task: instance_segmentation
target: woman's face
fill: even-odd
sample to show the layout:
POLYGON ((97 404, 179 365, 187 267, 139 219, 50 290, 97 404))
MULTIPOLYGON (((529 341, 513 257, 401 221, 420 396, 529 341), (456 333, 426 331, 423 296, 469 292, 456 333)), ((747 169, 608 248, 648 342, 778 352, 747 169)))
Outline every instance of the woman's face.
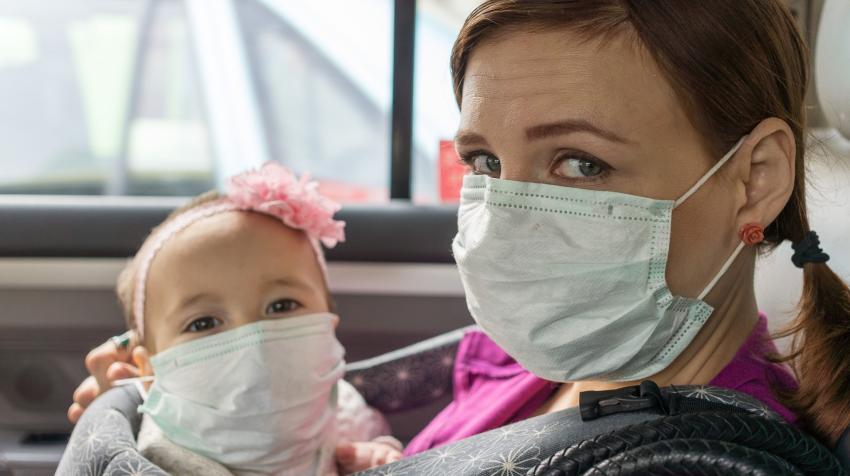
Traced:
MULTIPOLYGON (((673 201, 683 195, 720 157, 715 156, 690 121, 674 91, 650 56, 625 35, 614 38, 586 41, 570 31, 535 32, 513 32, 497 35, 477 45, 471 54, 466 71, 462 97, 461 120, 455 144, 463 160, 476 172, 504 179, 617 192, 673 201)), ((694 195, 674 211, 667 277, 672 293, 695 297, 707 284, 736 246, 736 204, 746 197, 744 187, 726 177, 729 167, 735 167, 735 161, 728 163, 694 195)))

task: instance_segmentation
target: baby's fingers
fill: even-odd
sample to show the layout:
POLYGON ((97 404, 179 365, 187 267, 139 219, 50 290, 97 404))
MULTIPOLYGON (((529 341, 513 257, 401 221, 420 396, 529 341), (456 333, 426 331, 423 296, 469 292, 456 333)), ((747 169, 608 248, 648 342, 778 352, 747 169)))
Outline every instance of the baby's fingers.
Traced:
POLYGON ((397 461, 402 458, 402 453, 392 446, 383 443, 369 442, 359 442, 355 443, 341 443, 336 446, 336 454, 337 463, 342 474, 346 474, 361 471, 397 461))
POLYGON ((129 340, 128 346, 119 346, 111 340, 107 341, 96 348, 90 351, 85 360, 85 364, 90 373, 97 381, 100 391, 104 391, 112 386, 107 374, 109 369, 112 364, 118 362, 131 362, 132 350, 138 342, 138 338, 134 331, 128 334, 129 340))
POLYGON ((397 450, 390 450, 390 451, 384 464, 388 464, 396 462, 402 459, 403 457, 403 453, 397 450))
POLYGON ((73 395, 73 402, 84 408, 89 406, 89 405, 97 396, 101 391, 96 379, 90 375, 78 386, 73 395))
POLYGON ((370 463, 370 467, 375 467, 391 463, 400 460, 402 455, 398 450, 384 445, 373 449, 372 457, 370 463))
POLYGON ((344 467, 346 467, 351 464, 356 460, 357 451, 355 447, 352 443, 347 442, 344 442, 337 444, 335 454, 338 464, 344 467))
POLYGON ((108 368, 106 374, 107 378, 110 383, 121 379, 126 379, 140 377, 141 375, 139 368, 131 364, 123 362, 113 362, 108 368))
POLYGON ((97 396, 101 391, 96 380, 93 376, 89 376, 78 386, 73 395, 73 403, 69 408, 67 415, 71 423, 76 423, 90 404, 97 396))
POLYGON ((76 424, 86 409, 78 403, 74 403, 68 408, 67 416, 70 422, 76 424))

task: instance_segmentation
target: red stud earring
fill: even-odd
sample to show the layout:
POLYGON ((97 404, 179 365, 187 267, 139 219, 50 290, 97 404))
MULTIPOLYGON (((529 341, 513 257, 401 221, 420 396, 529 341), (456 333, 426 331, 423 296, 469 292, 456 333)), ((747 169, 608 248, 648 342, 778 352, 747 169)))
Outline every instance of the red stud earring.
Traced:
POLYGON ((764 229, 761 225, 752 223, 746 225, 741 229, 739 234, 741 241, 748 245, 754 245, 760 243, 764 240, 764 229))

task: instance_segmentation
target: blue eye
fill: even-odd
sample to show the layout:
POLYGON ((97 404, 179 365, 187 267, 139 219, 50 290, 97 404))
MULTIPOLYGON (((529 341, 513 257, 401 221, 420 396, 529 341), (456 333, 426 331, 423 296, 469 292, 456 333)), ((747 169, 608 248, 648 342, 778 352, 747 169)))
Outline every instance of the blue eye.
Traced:
POLYGON ((196 333, 208 331, 213 329, 221 325, 222 323, 219 319, 209 316, 206 316, 195 319, 184 329, 184 332, 189 332, 196 333))
POLYGON ((290 299, 280 299, 275 301, 268 305, 265 311, 267 315, 285 313, 294 311, 302 307, 300 303, 294 300, 290 299))
POLYGON ((500 159, 490 154, 478 152, 470 154, 466 157, 462 159, 472 171, 474 174, 483 175, 487 175, 495 177, 499 177, 501 170, 501 166, 500 159))
POLYGON ((596 159, 580 157, 571 157, 563 160, 556 166, 553 172, 556 175, 564 178, 584 180, 591 179, 598 179, 606 175, 612 168, 606 164, 596 159))

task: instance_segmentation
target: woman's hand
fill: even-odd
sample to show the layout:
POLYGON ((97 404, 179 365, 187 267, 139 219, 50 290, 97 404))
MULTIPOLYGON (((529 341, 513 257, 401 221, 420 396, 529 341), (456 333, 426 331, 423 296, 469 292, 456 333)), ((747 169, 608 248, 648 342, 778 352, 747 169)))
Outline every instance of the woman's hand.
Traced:
POLYGON ((131 364, 133 351, 139 339, 134 331, 130 331, 129 338, 129 344, 125 346, 119 346, 111 339, 90 351, 86 357, 85 364, 91 375, 80 384, 73 395, 73 403, 68 410, 68 418, 72 423, 76 423, 94 399, 112 386, 112 382, 119 379, 139 377, 139 369, 131 364))
POLYGON ((391 443, 390 438, 385 437, 381 437, 377 439, 369 442, 340 443, 336 446, 336 457, 340 474, 350 474, 397 461, 402 458, 401 445, 393 438, 391 443))

